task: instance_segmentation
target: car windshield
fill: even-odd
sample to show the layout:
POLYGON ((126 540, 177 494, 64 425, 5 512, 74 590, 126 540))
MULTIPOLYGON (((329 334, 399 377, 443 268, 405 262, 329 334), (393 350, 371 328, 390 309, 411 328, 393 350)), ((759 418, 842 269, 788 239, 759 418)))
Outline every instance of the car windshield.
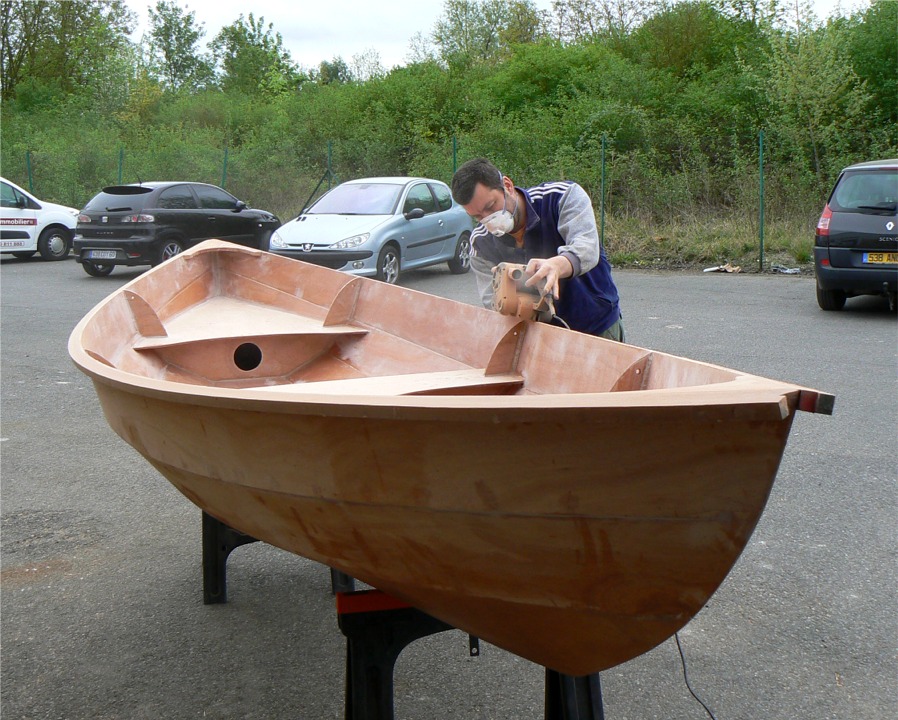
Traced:
POLYGON ((387 215, 394 213, 403 185, 399 184, 369 183, 348 183, 336 187, 316 202, 307 210, 307 214, 387 215))
POLYGON ((898 204, 898 171, 892 170, 881 170, 868 172, 846 173, 833 195, 831 206, 833 210, 852 211, 862 211, 894 213, 898 204))

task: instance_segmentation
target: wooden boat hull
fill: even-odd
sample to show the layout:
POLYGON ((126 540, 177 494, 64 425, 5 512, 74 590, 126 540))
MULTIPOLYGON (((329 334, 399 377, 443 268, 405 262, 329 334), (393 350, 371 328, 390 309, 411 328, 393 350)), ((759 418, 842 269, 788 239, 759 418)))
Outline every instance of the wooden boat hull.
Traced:
MULTIPOLYGON (((92 378, 109 425, 196 505, 231 526, 271 544, 337 568, 485 640, 544 666, 575 676, 600 671, 645 653, 685 625, 704 605, 732 568, 762 513, 782 456, 796 408, 821 401, 815 392, 690 361, 720 382, 659 390, 563 394, 368 396, 298 392, 312 386, 222 387, 147 377, 127 369, 133 350, 125 349, 113 361, 109 327, 125 319, 123 301, 109 299, 85 318, 72 335, 69 353, 92 378)), ((536 325, 512 362, 526 362, 532 350, 568 358, 583 335, 536 325)), ((435 298, 437 308, 480 323, 494 346, 521 329, 497 314, 435 298)), ((164 281, 164 265, 126 286, 151 305, 177 296, 164 281)), ((192 259, 221 268, 237 250, 207 244, 192 252, 192 259)), ((617 350, 604 341, 588 337, 585 353, 617 350)), ((135 319, 127 342, 146 340, 135 319)), ((405 292, 379 283, 370 292, 405 292)), ((641 362, 648 350, 625 348, 641 362)), ((465 352, 484 355, 475 339, 465 352)), ((635 363, 627 357, 619 378, 635 363)), ((653 353, 660 365, 674 360, 653 353)), ((173 324, 163 311, 159 322, 173 324)))

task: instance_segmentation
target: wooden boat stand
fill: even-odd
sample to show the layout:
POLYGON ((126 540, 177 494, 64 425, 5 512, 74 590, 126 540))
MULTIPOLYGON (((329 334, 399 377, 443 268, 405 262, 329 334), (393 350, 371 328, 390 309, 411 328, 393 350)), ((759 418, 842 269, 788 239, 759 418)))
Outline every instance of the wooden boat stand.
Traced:
MULTIPOLYGON (((418 639, 455 628, 379 590, 356 590, 353 577, 331 568, 332 589, 335 595, 339 627, 347 639, 345 709, 345 720, 393 720, 393 671, 396 660, 404 648, 418 639)), ((599 673, 574 678, 546 668, 545 703, 545 720, 604 720, 604 714, 599 673)), ((202 512, 203 604, 227 603, 226 566, 228 557, 234 549, 257 540, 202 512)), ((480 656, 479 639, 469 635, 470 656, 480 656)))

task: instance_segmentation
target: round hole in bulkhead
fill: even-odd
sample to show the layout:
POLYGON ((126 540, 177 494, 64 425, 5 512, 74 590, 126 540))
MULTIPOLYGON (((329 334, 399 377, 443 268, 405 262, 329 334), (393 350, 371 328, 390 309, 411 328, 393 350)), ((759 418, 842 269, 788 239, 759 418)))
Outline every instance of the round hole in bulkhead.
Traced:
POLYGON ((243 343, 234 351, 234 361, 237 367, 244 371, 250 371, 255 369, 261 364, 262 358, 262 353, 259 347, 253 343, 243 343))

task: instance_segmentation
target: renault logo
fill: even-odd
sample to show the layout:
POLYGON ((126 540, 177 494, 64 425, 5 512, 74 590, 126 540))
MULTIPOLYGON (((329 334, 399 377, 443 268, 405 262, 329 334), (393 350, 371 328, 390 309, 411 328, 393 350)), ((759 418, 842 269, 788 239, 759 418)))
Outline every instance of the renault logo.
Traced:
POLYGON ((101 222, 104 223, 108 223, 108 216, 102 216, 101 218, 101 222))
POLYGON ((895 222, 890 221, 886 224, 886 228, 888 231, 892 231, 895 226, 895 222))

